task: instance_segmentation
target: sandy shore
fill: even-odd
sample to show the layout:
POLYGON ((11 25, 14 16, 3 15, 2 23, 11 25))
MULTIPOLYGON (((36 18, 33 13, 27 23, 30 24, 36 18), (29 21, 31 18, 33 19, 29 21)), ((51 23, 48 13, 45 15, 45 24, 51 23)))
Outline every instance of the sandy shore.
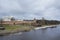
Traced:
POLYGON ((56 25, 52 25, 48 26, 45 26, 33 28, 36 30, 44 28, 52 28, 58 26, 56 25))

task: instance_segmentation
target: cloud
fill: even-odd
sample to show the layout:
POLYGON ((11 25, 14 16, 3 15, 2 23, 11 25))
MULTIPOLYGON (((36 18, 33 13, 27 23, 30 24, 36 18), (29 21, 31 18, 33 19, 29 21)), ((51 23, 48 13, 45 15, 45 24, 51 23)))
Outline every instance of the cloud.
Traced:
POLYGON ((0 0, 0 15, 1 17, 6 16, 15 16, 16 18, 23 19, 31 19, 36 18, 40 19, 41 17, 45 17, 47 19, 51 19, 60 20, 59 16, 60 18, 60 0, 0 0))

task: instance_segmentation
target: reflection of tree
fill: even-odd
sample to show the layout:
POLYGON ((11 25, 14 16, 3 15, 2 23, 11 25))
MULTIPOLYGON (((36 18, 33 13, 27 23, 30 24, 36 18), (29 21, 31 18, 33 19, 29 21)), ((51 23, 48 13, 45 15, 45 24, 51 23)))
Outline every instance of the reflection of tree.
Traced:
POLYGON ((41 33, 42 37, 41 35, 42 39, 44 38, 45 40, 47 35, 46 34, 47 30, 48 29, 45 28, 41 29, 41 33))
POLYGON ((41 30, 43 34, 45 34, 47 29, 48 28, 42 28, 41 30))

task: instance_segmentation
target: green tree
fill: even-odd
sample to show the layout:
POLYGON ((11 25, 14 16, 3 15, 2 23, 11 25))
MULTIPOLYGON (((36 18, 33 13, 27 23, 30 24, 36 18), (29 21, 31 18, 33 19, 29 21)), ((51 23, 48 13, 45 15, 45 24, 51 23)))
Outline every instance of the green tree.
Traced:
POLYGON ((15 21, 15 18, 13 17, 12 16, 11 21, 15 21))
POLYGON ((3 27, 3 23, 2 25, 3 22, 3 19, 0 19, 0 27, 3 27))

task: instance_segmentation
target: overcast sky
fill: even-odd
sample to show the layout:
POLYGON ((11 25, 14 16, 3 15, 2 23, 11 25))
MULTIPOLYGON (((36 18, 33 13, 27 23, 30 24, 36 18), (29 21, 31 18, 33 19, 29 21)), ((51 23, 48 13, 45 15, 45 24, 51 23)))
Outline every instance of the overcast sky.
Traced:
POLYGON ((9 16, 13 16, 20 19, 33 19, 34 18, 41 19, 41 17, 45 17, 43 18, 48 19, 60 20, 60 0, 0 0, 0 17, 9 16))

